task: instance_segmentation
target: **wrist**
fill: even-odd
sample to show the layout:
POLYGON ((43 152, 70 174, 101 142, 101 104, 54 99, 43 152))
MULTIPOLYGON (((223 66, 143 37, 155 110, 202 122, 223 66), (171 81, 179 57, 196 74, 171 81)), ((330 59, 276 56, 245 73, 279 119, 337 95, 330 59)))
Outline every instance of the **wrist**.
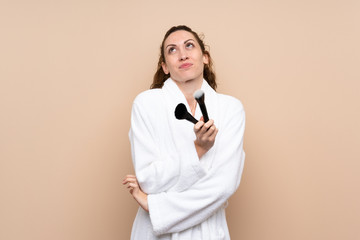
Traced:
POLYGON ((145 211, 149 211, 148 206, 148 198, 147 200, 148 194, 145 193, 141 191, 139 191, 137 195, 136 193, 136 196, 134 196, 135 199, 138 203, 145 211))
POLYGON ((196 143, 198 142, 194 141, 194 146, 195 144, 196 151, 198 155, 199 159, 207 152, 207 149, 206 149, 198 144, 196 143))

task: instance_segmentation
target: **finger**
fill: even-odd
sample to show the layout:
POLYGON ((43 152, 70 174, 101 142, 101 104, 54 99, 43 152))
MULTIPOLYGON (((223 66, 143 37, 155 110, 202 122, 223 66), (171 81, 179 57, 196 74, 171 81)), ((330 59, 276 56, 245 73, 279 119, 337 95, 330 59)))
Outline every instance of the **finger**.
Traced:
POLYGON ((125 184, 131 182, 137 182, 137 179, 135 178, 127 178, 123 180, 123 184, 125 184))
POLYGON ((131 179, 127 178, 125 179, 124 179, 122 183, 125 184, 131 181, 131 179))
POLYGON ((209 140, 211 141, 214 141, 216 137, 219 130, 218 129, 214 129, 216 130, 209 136, 209 140))
POLYGON ((199 132, 204 124, 204 122, 200 120, 200 121, 197 122, 194 126, 194 131, 195 133, 199 132))
POLYGON ((208 122, 203 125, 199 132, 200 134, 205 135, 205 134, 209 129, 212 125, 213 127, 213 122, 214 122, 213 120, 209 120, 208 122))
POLYGON ((134 175, 126 175, 124 179, 124 180, 127 179, 136 179, 136 176, 134 175))
POLYGON ((124 180, 123 182, 123 186, 124 185, 131 182, 130 180, 124 180))
POLYGON ((127 188, 138 188, 139 186, 135 183, 129 183, 127 188))
POLYGON ((207 138, 211 137, 214 133, 216 131, 216 127, 214 125, 209 128, 208 129, 206 133, 204 133, 204 137, 207 138))
POLYGON ((123 178, 122 184, 125 184, 132 181, 133 181, 137 180, 133 178, 125 178, 124 180, 123 178))
POLYGON ((125 177, 122 181, 124 183, 130 180, 131 179, 136 179, 136 177, 132 175, 129 175, 125 177))
POLYGON ((136 178, 136 176, 135 175, 131 175, 129 174, 125 176, 123 180, 124 180, 128 178, 136 178))
POLYGON ((204 126, 207 130, 208 129, 212 126, 214 125, 214 121, 215 120, 211 119, 209 121, 204 124, 204 126))

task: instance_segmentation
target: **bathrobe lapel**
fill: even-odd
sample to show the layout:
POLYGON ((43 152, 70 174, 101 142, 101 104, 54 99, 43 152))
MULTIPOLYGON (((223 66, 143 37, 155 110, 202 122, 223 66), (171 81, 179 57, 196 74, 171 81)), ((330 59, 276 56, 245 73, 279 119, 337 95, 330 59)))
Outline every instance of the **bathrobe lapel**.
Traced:
MULTIPOLYGON (((177 120, 174 113, 176 107, 179 103, 183 103, 187 108, 190 113, 190 108, 185 97, 174 81, 170 78, 166 80, 162 89, 167 106, 169 115, 168 118, 170 128, 173 140, 179 154, 186 154, 185 159, 190 158, 195 158, 196 161, 199 161, 194 145, 194 141, 196 136, 193 130, 194 124, 186 120, 177 120)), ((218 117, 217 115, 218 111, 218 102, 216 93, 204 79, 201 88, 205 94, 205 102, 210 120, 214 119, 216 127, 218 127, 217 123, 218 117)), ((202 158, 200 162, 201 166, 206 170, 210 168, 212 163, 215 150, 215 144, 202 158)), ((194 118, 195 117, 198 121, 202 115, 199 105, 197 104, 194 118)), ((182 185, 181 189, 176 188, 176 191, 183 190, 182 187, 187 188, 186 179, 184 184, 184 179, 181 179, 182 185)), ((191 179, 188 179, 189 184, 192 183, 191 179)))

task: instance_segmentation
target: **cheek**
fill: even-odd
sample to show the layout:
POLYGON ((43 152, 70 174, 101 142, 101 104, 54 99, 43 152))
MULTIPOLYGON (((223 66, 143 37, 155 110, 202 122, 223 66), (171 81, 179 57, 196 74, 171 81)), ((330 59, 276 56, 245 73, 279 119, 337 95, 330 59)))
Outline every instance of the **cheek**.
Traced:
POLYGON ((170 69, 174 69, 176 66, 176 61, 173 59, 175 59, 172 55, 170 58, 169 56, 166 60, 167 68, 170 69))
POLYGON ((201 52, 197 52, 195 56, 198 62, 205 63, 205 57, 201 52))

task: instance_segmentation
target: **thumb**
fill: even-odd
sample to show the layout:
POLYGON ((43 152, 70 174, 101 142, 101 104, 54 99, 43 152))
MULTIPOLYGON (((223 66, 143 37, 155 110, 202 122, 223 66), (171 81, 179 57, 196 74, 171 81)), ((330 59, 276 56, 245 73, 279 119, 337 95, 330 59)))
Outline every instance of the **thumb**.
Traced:
POLYGON ((202 117, 201 115, 200 121, 204 121, 203 115, 202 117))

